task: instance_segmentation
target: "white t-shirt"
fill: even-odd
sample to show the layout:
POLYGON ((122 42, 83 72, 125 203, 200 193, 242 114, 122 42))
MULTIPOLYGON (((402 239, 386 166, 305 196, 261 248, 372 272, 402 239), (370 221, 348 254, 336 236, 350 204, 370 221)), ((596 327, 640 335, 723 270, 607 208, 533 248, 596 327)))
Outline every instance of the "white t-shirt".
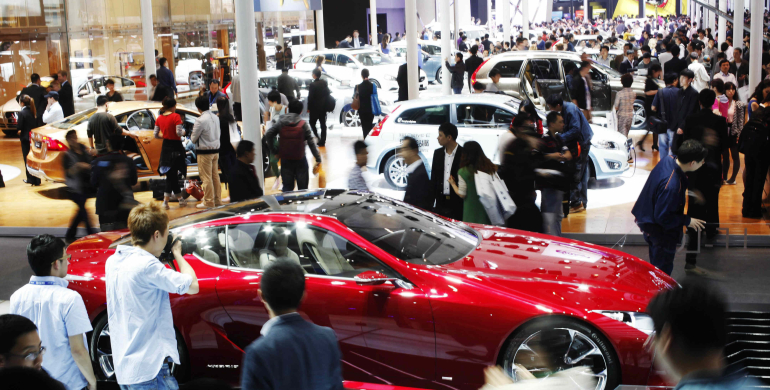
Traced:
POLYGON ((29 283, 19 289, 10 298, 10 313, 23 316, 34 322, 38 329, 42 345, 46 350, 42 366, 49 373, 51 377, 61 382, 70 390, 80 390, 89 385, 75 362, 70 349, 69 337, 83 334, 83 343, 87 346, 85 334, 93 330, 82 298, 77 292, 67 288, 68 280, 51 276, 44 277, 32 276, 29 283))

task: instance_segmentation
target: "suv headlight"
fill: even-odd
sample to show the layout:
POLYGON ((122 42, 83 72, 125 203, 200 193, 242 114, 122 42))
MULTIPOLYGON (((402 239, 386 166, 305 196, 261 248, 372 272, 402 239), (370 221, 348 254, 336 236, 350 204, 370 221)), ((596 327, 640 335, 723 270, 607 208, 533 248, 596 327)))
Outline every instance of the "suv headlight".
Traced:
POLYGON ((615 142, 607 140, 602 140, 600 141, 592 141, 592 145, 595 147, 602 149, 611 149, 609 150, 619 149, 619 147, 615 142))
POLYGON ((654 326, 652 318, 647 314, 635 312, 617 311, 609 311, 595 310, 594 312, 601 314, 613 319, 624 323, 648 335, 654 331, 654 326))

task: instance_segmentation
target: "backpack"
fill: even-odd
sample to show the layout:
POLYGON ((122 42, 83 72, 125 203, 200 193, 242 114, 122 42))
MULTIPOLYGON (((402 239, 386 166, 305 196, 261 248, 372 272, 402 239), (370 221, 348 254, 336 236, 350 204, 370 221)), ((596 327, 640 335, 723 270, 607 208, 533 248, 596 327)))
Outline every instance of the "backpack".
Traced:
POLYGON ((755 158, 765 153, 770 145, 770 125, 765 117, 768 113, 766 108, 761 107, 754 112, 751 120, 745 124, 740 136, 740 140, 739 151, 749 157, 755 158))
POLYGON ((324 108, 326 112, 332 112, 335 110, 336 104, 336 100, 331 94, 327 87, 327 92, 329 92, 326 98, 324 108))

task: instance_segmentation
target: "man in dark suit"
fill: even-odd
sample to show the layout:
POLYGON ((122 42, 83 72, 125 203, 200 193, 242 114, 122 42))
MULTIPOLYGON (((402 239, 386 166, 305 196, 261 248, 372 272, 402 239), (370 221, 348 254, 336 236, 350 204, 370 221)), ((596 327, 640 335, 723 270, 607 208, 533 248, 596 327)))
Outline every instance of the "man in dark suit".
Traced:
POLYGON ((477 45, 473 45, 470 49, 471 56, 465 60, 465 66, 468 77, 467 79, 470 92, 472 92, 471 79, 473 74, 484 61, 478 54, 479 47, 477 45))
POLYGON ((396 80, 399 87, 398 92, 398 101, 404 101, 408 100, 408 63, 406 60, 401 66, 400 64, 398 71, 396 80))
POLYGON ((620 64, 619 69, 618 69, 621 74, 631 73, 634 67, 634 62, 635 52, 632 50, 627 50, 626 53, 626 59, 620 64))
POLYGON ((407 172, 408 174, 406 191, 404 197, 404 202, 426 210, 432 210, 434 198, 431 189, 431 183, 424 165, 419 155, 419 149, 417 141, 411 137, 405 137, 402 142, 399 154, 405 161, 407 165, 407 172))
MULTIPOLYGON (((351 47, 356 48, 364 48, 366 44, 363 39, 359 36, 359 32, 358 30, 354 30, 351 45, 351 47)), ((383 42, 380 40, 378 40, 378 42, 383 42)))
POLYGON ((463 212, 463 199, 456 194, 448 181, 449 176, 453 177, 455 182, 459 182, 457 175, 462 157, 462 148, 456 141, 458 133, 457 127, 450 123, 445 123, 439 126, 438 135, 438 142, 442 147, 435 150, 433 156, 431 179, 431 186, 435 201, 434 211, 438 214, 446 217, 458 220, 462 220, 463 212))
POLYGON ((261 328, 261 336, 247 347, 242 366, 241 386, 243 390, 321 389, 328 390, 343 390, 342 380, 341 357, 336 335, 332 329, 316 325, 307 321, 297 312, 305 293, 305 277, 302 267, 297 263, 290 260, 279 259, 265 269, 260 281, 258 295, 268 312, 270 319, 261 328))
POLYGON ((327 129, 326 122, 327 117, 326 104, 330 95, 330 91, 327 82, 321 79, 321 70, 316 68, 312 71, 312 76, 314 80, 308 87, 307 107, 309 114, 309 122, 311 129, 318 140, 318 146, 325 146, 327 129), (316 126, 316 121, 320 121, 321 131, 320 138, 316 126))
POLYGON ((339 42, 338 48, 351 48, 352 37, 349 35, 343 40, 339 42))
POLYGON ((665 63, 665 68, 666 72, 673 72, 678 74, 689 67, 685 60, 679 58, 680 51, 680 47, 673 44, 669 46, 668 50, 674 57, 665 63))
POLYGON ((253 164, 256 157, 254 143, 247 140, 243 140, 239 142, 236 152, 237 160, 232 173, 232 177, 230 181, 230 198, 231 202, 236 202, 244 200, 258 198, 263 195, 263 190, 260 184, 256 170, 253 164))
POLYGON ((699 110, 698 93, 691 85, 694 78, 694 72, 689 69, 685 69, 680 73, 679 84, 681 88, 677 95, 677 101, 678 109, 674 117, 674 123, 669 124, 671 128, 676 130, 672 140, 669 141, 672 150, 671 154, 676 156, 676 152, 683 141, 682 136, 686 118, 694 114, 699 110))
POLYGON ((27 95, 34 100, 34 104, 36 109, 36 127, 43 126, 42 114, 44 113, 47 106, 47 99, 43 97, 46 95, 46 89, 40 85, 41 83, 40 76, 36 73, 31 74, 31 84, 24 88, 16 98, 17 103, 22 95, 27 95))
POLYGON ((61 69, 58 73, 58 80, 61 87, 59 91, 59 103, 62 108, 62 111, 65 118, 74 115, 75 111, 74 102, 74 94, 72 84, 68 80, 68 73, 61 69))
MULTIPOLYGON (((686 119, 682 136, 683 141, 691 139, 699 141, 709 151, 703 167, 689 175, 690 183, 689 190, 690 198, 687 215, 693 218, 702 219, 708 224, 705 229, 707 238, 712 239, 717 233, 717 227, 719 223, 719 204, 718 199, 722 181, 722 169, 721 152, 726 142, 728 135, 728 128, 725 118, 712 112, 712 107, 716 98, 716 93, 710 89, 704 89, 698 95, 698 99, 700 110, 686 119)), ((696 267, 697 253, 686 253, 686 273, 693 273, 702 275, 706 272, 696 267)), ((688 250, 693 251, 697 249, 699 232, 694 229, 688 228, 688 250)))
POLYGON ((152 87, 150 99, 152 101, 162 102, 166 97, 174 98, 174 91, 170 88, 159 82, 156 75, 150 75, 150 80, 152 87))

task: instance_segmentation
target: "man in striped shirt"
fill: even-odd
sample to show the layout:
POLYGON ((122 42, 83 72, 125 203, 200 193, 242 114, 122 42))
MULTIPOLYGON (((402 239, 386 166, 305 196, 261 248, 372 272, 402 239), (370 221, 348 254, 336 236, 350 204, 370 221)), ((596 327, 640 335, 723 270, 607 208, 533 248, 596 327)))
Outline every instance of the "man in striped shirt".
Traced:
POLYGON ((362 168, 365 167, 368 159, 367 144, 363 141, 359 140, 354 143, 354 150, 356 157, 356 162, 350 174, 348 182, 348 188, 352 190, 358 190, 367 191, 369 190, 365 180, 362 174, 362 168))

